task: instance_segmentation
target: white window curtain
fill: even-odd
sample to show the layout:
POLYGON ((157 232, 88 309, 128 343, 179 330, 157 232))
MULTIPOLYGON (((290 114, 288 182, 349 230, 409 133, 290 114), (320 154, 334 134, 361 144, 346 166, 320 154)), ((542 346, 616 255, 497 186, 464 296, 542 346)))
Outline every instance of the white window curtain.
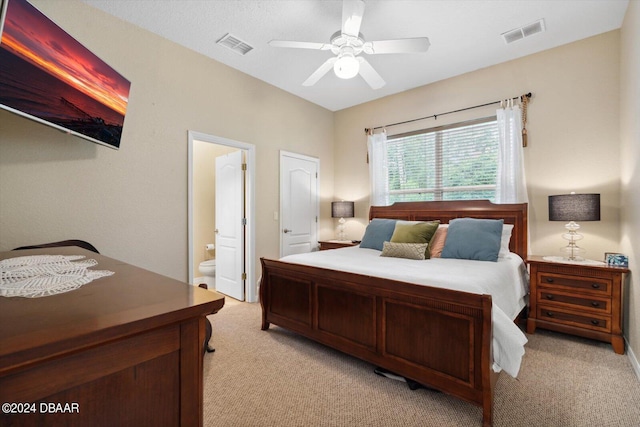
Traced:
POLYGON ((513 100, 509 100, 506 104, 496 111, 497 117, 497 123, 499 134, 499 153, 495 201, 497 203, 528 203, 528 197, 526 187, 522 138, 522 116, 520 107, 517 105, 513 105, 513 100))
POLYGON ((387 160, 387 135, 385 129, 382 132, 368 135, 368 142, 367 140, 369 163, 369 168, 371 187, 370 205, 375 206, 385 206, 389 205, 388 161, 387 160))

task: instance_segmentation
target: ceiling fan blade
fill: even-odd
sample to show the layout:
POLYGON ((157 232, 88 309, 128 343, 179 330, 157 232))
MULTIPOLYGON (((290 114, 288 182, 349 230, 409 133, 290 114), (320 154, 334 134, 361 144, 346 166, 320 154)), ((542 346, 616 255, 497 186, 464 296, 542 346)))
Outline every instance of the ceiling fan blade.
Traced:
POLYGON ((356 57, 360 63, 359 73, 372 89, 378 89, 384 86, 386 83, 373 67, 362 57, 356 57))
POLYGON ((303 86, 312 86, 324 76, 328 71, 332 69, 334 65, 337 60, 337 57, 331 57, 326 61, 313 73, 303 82, 303 86))
POLYGON ((425 36, 420 38, 415 38, 391 40, 376 41, 366 42, 363 46, 364 52, 368 54, 381 54, 404 53, 422 53, 427 51, 430 45, 429 39, 425 36))
POLYGON ((321 50, 330 50, 332 46, 331 44, 323 43, 308 42, 292 41, 272 40, 267 43, 273 47, 296 48, 308 49, 321 50))
POLYGON ((355 37, 358 37, 365 7, 364 0, 343 0, 342 23, 342 33, 348 35, 355 37))

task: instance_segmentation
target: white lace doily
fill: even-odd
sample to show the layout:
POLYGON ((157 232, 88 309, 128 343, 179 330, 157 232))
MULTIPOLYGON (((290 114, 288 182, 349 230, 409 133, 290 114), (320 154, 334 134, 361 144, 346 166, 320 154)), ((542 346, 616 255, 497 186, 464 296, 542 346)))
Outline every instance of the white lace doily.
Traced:
POLYGON ((587 259, 572 260, 559 256, 545 256, 542 258, 546 261, 556 262, 560 263, 577 264, 588 265, 603 266, 607 265, 606 263, 599 261, 587 259))
POLYGON ((92 259, 80 260, 86 257, 79 255, 65 256, 61 255, 33 255, 0 260, 0 296, 9 297, 24 297, 33 298, 53 295, 74 290, 96 279, 114 274, 114 272, 105 270, 89 270, 88 268, 97 265, 97 261, 92 259))

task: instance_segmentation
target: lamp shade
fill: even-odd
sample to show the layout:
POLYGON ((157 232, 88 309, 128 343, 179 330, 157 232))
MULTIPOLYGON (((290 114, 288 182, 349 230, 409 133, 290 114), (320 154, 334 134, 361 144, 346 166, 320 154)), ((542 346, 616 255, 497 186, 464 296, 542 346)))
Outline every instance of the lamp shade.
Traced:
POLYGON ((350 201, 340 201, 338 202, 332 202, 331 207, 331 216, 334 218, 350 218, 354 217, 354 202, 350 201))
POLYGON ((569 194, 549 196, 548 200, 549 218, 550 221, 600 221, 600 194, 569 194))

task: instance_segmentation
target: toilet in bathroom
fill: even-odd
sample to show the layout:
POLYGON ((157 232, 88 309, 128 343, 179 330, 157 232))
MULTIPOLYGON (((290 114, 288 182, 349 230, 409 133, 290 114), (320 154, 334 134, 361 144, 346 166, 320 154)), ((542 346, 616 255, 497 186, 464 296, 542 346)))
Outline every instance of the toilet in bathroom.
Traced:
POLYGON ((214 259, 204 261, 199 264, 199 270, 203 277, 205 282, 209 289, 214 290, 215 288, 215 280, 216 260, 214 259))

